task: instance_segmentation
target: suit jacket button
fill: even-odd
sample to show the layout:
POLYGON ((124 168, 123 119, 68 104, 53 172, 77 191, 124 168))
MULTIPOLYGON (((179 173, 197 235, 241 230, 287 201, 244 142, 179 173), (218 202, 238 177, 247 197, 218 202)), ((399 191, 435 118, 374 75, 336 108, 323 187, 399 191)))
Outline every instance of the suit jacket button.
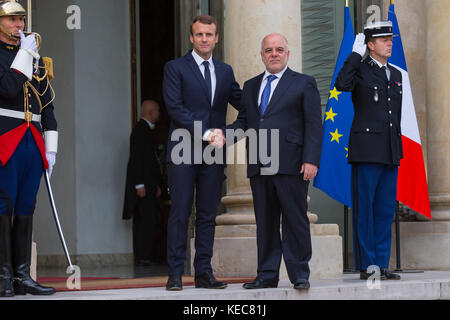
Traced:
POLYGON ((368 128, 365 130, 368 132, 370 132, 370 129, 368 128))

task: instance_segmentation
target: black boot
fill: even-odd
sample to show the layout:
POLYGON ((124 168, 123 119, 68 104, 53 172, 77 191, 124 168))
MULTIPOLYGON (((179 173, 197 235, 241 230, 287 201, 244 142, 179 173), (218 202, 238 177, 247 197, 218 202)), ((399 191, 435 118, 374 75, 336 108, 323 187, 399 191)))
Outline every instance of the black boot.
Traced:
POLYGON ((14 293, 12 279, 12 267, 11 244, 11 230, 12 226, 11 221, 12 221, 11 216, 0 215, 0 297, 13 297, 14 293))
POLYGON ((28 293, 34 295, 50 295, 55 293, 55 289, 50 287, 45 287, 40 285, 31 278, 30 274, 32 239, 32 226, 33 218, 32 214, 27 216, 15 216, 13 224, 13 251, 14 273, 13 283, 14 285, 14 291, 16 295, 24 295, 28 293))

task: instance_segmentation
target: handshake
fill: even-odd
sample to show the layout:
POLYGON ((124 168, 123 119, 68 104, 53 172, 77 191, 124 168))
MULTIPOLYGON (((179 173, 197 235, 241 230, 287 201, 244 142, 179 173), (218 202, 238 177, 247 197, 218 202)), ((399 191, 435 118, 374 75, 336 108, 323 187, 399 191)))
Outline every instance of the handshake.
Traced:
POLYGON ((226 141, 225 135, 224 135, 222 130, 220 129, 215 129, 213 130, 211 129, 209 134, 206 139, 206 141, 207 141, 215 147, 219 148, 219 149, 223 147, 225 145, 226 141))

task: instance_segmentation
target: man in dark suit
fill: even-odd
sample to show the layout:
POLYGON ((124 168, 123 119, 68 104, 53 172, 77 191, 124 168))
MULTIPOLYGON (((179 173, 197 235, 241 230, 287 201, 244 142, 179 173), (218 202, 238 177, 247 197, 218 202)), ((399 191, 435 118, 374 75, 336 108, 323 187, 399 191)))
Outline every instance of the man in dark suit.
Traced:
MULTIPOLYGON (((308 264, 312 254, 309 220, 307 216, 307 196, 309 183, 317 174, 321 154, 322 126, 320 97, 314 78, 293 71, 287 67, 290 52, 286 38, 279 34, 270 34, 263 39, 261 56, 266 68, 265 72, 249 80, 244 84, 241 111, 236 121, 228 128, 245 130, 252 129, 257 131, 258 140, 260 140, 265 128, 271 136, 278 132, 279 140, 265 146, 258 143, 259 149, 267 147, 266 154, 279 158, 278 168, 267 171, 268 164, 264 164, 259 157, 256 164, 249 161, 247 172, 252 190, 257 229, 258 267, 256 280, 243 285, 247 289, 267 288, 277 287, 279 279, 279 269, 282 255, 283 255, 289 278, 296 289, 308 289, 310 272, 308 264), (280 237, 280 213, 282 217, 282 237, 280 237), (274 144, 278 143, 278 151, 274 144)), ((271 141, 270 137, 266 141, 271 141)))
POLYGON ((209 164, 195 157, 198 151, 202 152, 209 142, 220 147, 224 142, 223 130, 225 126, 227 106, 230 102, 235 108, 239 108, 241 93, 239 85, 235 80, 233 70, 229 65, 212 58, 212 52, 218 40, 217 23, 212 16, 199 16, 192 22, 190 39, 194 49, 182 57, 167 63, 164 70, 163 95, 171 122, 167 152, 168 172, 168 180, 172 204, 168 222, 167 252, 169 269, 169 277, 166 290, 182 290, 181 277, 184 271, 184 263, 186 259, 186 251, 188 224, 194 197, 194 189, 196 190, 195 255, 194 261, 195 275, 195 286, 199 288, 225 288, 228 284, 216 280, 212 272, 211 262, 214 241, 216 213, 220 201, 224 176, 224 164, 217 163, 209 164), (183 161, 178 161, 177 146, 180 144, 176 135, 181 131, 188 135, 187 147, 182 150, 183 161))
POLYGON ((347 59, 336 80, 336 88, 341 91, 351 91, 355 114, 350 134, 348 162, 352 165, 353 220, 355 268, 360 271, 360 279, 366 280, 379 268, 381 280, 399 280, 400 276, 388 271, 391 243, 391 228, 396 206, 398 167, 403 156, 401 132, 402 80, 401 72, 387 62, 392 50, 392 22, 386 21, 371 24, 365 27, 364 33, 356 36, 353 51, 347 59), (370 55, 363 60, 367 47, 370 55))
POLYGON ((153 255, 152 251, 154 232, 157 215, 157 199, 161 194, 162 177, 159 163, 156 152, 156 145, 154 136, 152 131, 159 118, 159 106, 157 102, 150 100, 143 101, 141 112, 141 118, 132 131, 130 138, 130 155, 127 170, 127 174, 125 198, 123 214, 123 219, 129 219, 133 218, 133 246, 135 262, 135 266, 150 266, 152 263, 153 255))

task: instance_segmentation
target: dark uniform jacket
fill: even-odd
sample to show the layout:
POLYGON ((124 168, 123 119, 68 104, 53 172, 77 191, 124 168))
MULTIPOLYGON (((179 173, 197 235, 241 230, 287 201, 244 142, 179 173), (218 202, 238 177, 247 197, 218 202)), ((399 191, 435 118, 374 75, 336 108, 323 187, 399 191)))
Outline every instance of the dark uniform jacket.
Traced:
POLYGON ((123 219, 131 219, 137 207, 138 201, 136 186, 141 184, 145 185, 147 195, 152 194, 156 194, 157 186, 162 185, 162 177, 159 163, 156 152, 156 145, 153 133, 149 126, 143 118, 136 125, 133 130, 130 137, 130 154, 127 169, 125 200, 123 214, 123 219))
MULTIPOLYGON (((267 129, 267 154, 274 156, 271 144, 271 129, 279 129, 279 167, 275 174, 300 175, 302 163, 309 163, 320 166, 322 134, 322 121, 320 95, 314 78, 305 74, 301 74, 287 68, 280 80, 275 90, 263 116, 261 116, 258 104, 258 96, 264 73, 257 76, 245 82, 242 95, 241 110, 236 121, 227 128, 232 129, 256 129, 259 140, 259 129, 267 129)), ((250 163, 249 138, 247 144, 247 156, 248 160, 247 175, 250 178, 260 174, 261 163, 250 163)))
POLYGON ((349 163, 375 163, 399 165, 403 156, 401 128, 402 82, 402 76, 399 70, 391 65, 387 64, 391 73, 390 80, 387 79, 386 72, 369 56, 363 62, 360 55, 353 52, 347 59, 337 77, 335 85, 338 91, 351 91, 355 114, 350 133, 348 157, 349 163))
MULTIPOLYGON (((0 108, 24 112, 25 97, 24 85, 28 80, 26 76, 11 68, 13 62, 19 49, 19 46, 10 45, 0 41, 0 108)), ((30 123, 41 133, 46 130, 57 131, 57 124, 53 112, 52 95, 49 83, 48 77, 45 76, 46 70, 41 58, 38 74, 34 74, 33 78, 30 82, 37 92, 37 96, 30 88, 28 91, 28 100, 31 107, 29 111, 36 115, 41 114, 41 123, 35 122, 30 123)), ((3 150, 9 146, 5 134, 10 132, 25 123, 25 119, 20 119, 2 116, 0 116, 0 138, 2 142, 0 145, 0 154, 9 154, 9 150, 3 150)), ((9 160, 5 158, 2 162, 9 160)), ((8 138, 14 135, 8 135, 8 138)))

